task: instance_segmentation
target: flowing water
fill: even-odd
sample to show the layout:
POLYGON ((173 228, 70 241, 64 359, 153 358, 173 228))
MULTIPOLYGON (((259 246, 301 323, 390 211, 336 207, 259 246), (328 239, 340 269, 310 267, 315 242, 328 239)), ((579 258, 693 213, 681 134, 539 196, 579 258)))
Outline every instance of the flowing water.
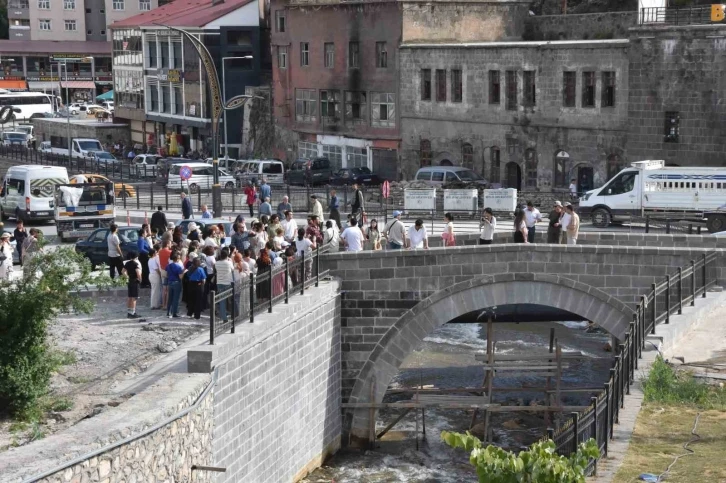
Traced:
MULTIPOLYGON (((439 439, 442 430, 466 432, 472 420, 472 411, 428 409, 426 413, 426 439, 422 439, 422 420, 411 412, 377 443, 376 448, 368 451, 342 450, 305 479, 305 483, 341 482, 374 483, 404 482, 409 483, 452 483, 477 481, 476 475, 468 461, 468 454, 460 450, 452 450, 439 439), (417 450, 416 435, 419 434, 417 450)), ((486 353, 486 324, 464 323, 448 323, 429 335, 420 349, 406 357, 399 373, 390 384, 389 389, 413 388, 422 385, 432 385, 439 388, 480 387, 484 379, 482 364, 474 359, 474 353, 486 353)), ((610 339, 608 334, 586 332, 587 322, 494 323, 494 334, 497 354, 522 354, 547 351, 550 329, 554 326, 557 339, 563 351, 582 351, 588 359, 567 362, 570 367, 563 370, 562 387, 602 387, 607 380, 612 362, 612 354, 603 349, 610 339)), ((496 414, 491 417, 495 444, 511 450, 516 450, 539 439, 545 428, 543 413, 518 412, 496 414)), ((524 405, 543 402, 544 393, 535 391, 495 392, 493 402, 510 405, 524 405)), ((530 375, 511 375, 499 372, 494 380, 494 387, 545 386, 545 377, 530 375)), ((377 432, 382 430, 400 414, 401 409, 380 409, 378 413, 377 432)), ((593 393, 563 394, 563 403, 567 405, 587 405, 593 393)), ((411 394, 386 394, 385 403, 411 399, 411 394)))

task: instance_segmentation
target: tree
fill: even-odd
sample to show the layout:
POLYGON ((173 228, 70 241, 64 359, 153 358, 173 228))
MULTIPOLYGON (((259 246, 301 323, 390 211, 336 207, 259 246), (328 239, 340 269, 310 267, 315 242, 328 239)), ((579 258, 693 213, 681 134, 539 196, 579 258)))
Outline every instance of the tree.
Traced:
POLYGON ((468 432, 463 434, 444 431, 441 435, 442 440, 449 446, 470 451, 470 463, 475 467, 480 483, 585 483, 586 469, 590 459, 600 457, 596 441, 592 438, 578 446, 577 452, 568 457, 556 454, 556 444, 550 440, 533 444, 529 449, 516 454, 491 445, 484 448, 480 440, 468 432))
POLYGON ((8 39, 9 37, 8 10, 7 0, 0 0, 0 39, 8 39))
POLYGON ((41 240, 41 249, 28 261, 29 276, 19 281, 11 282, 0 282, 0 369, 0 407, 9 408, 12 414, 22 419, 32 418, 39 399, 48 393, 51 375, 58 363, 50 350, 48 331, 49 324, 57 315, 70 312, 89 313, 94 306, 91 299, 81 297, 79 291, 90 288, 91 284, 100 290, 116 284, 106 275, 93 277, 90 262, 82 255, 67 247, 49 251, 44 248, 41 240))

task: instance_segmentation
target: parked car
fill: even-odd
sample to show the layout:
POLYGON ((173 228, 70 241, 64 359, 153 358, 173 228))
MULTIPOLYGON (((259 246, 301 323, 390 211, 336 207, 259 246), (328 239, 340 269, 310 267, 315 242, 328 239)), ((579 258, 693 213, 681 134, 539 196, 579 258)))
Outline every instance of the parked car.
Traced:
POLYGON ((431 186, 436 187, 452 183, 472 183, 483 187, 488 185, 488 181, 473 171, 467 168, 454 166, 433 166, 419 169, 415 177, 415 181, 421 181, 431 186))
MULTIPOLYGON (((134 186, 129 184, 121 183, 114 183, 114 188, 115 196, 122 199, 132 197, 136 197, 137 194, 134 186)), ((107 183, 111 181, 108 178, 99 174, 81 174, 72 176, 70 180, 70 184, 76 184, 78 181, 76 176, 84 176, 88 183, 107 183)))
MULTIPOLYGON (((214 184, 214 167, 206 163, 198 162, 188 162, 184 163, 176 163, 172 165, 169 171, 167 183, 167 188, 175 190, 188 189, 191 193, 195 193, 200 189, 212 188, 214 184), (188 166, 192 172, 191 178, 187 180, 182 180, 180 174, 182 166, 188 166)), ((231 189, 235 187, 234 177, 221 168, 218 168, 219 182, 222 187, 226 189, 231 189)))
MULTIPOLYGON (((93 268, 100 265, 109 263, 108 256, 108 248, 107 239, 110 232, 110 228, 99 228, 92 233, 84 240, 78 241, 75 246, 75 251, 81 253, 89 259, 93 268)), ((119 227, 118 233, 124 258, 127 259, 129 253, 137 251, 138 231, 139 227, 119 227)))
POLYGON ((307 185, 323 184, 328 182, 333 174, 331 162, 328 158, 319 157, 311 160, 303 159, 299 159, 292 163, 287 174, 287 180, 288 184, 307 185))
POLYGON ((284 165, 281 161, 275 160, 244 160, 238 161, 239 165, 234 174, 240 185, 245 185, 248 181, 252 180, 258 185, 262 178, 266 178, 269 184, 283 184, 285 180, 285 172, 284 165))
POLYGON ((159 160, 162 159, 159 155, 147 154, 140 154, 133 158, 130 167, 130 175, 141 178, 155 178, 157 174, 157 165, 159 160))
POLYGON ((103 101, 102 103, 101 101, 101 106, 110 112, 113 113, 115 108, 114 101, 103 101))
POLYGON ((72 103, 68 105, 68 111, 73 115, 77 115, 80 113, 82 105, 84 107, 86 106, 80 103, 72 103))
POLYGON ((166 187, 167 184, 169 171, 172 165, 177 164, 185 164, 191 162, 191 160, 184 158, 162 158, 157 161, 157 168, 156 183, 166 187))
POLYGON ((94 151, 88 156, 92 166, 95 166, 100 171, 121 171, 122 167, 122 161, 113 156, 111 153, 104 151, 94 151))
POLYGON ((5 146, 17 146, 28 147, 29 137, 25 132, 15 131, 3 131, 2 134, 2 144, 5 146))
POLYGON ((371 172, 369 168, 365 167, 358 167, 354 168, 343 168, 334 173, 330 180, 330 185, 340 186, 356 184, 365 185, 379 185, 382 181, 376 174, 371 172))

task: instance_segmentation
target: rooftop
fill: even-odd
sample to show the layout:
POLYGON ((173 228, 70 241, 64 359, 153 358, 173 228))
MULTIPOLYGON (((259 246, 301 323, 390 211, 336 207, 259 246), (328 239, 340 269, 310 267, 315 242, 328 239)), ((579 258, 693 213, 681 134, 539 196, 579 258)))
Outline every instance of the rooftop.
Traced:
POLYGON ((201 27, 250 3, 255 0, 227 0, 222 2, 210 0, 177 0, 157 8, 113 23, 110 28, 115 29, 132 27, 155 26, 161 24, 176 27, 201 27))
POLYGON ((110 42, 100 41, 70 41, 36 40, 25 41, 17 40, 3 40, 0 40, 0 52, 4 54, 53 54, 61 53, 72 54, 87 54, 91 55, 100 54, 111 55, 112 48, 110 42))

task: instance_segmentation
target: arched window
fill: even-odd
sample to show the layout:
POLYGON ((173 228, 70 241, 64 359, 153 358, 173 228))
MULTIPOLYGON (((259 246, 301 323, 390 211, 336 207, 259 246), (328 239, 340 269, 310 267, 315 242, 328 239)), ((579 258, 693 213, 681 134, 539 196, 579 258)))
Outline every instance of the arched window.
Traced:
POLYGON ((494 146, 491 149, 491 155, 490 176, 489 183, 500 183, 501 177, 500 155, 500 151, 498 147, 494 146))
POLYGON ((569 161, 569 154, 563 150, 559 150, 555 155, 554 164, 554 168, 553 172, 554 176, 554 186, 560 188, 564 188, 568 186, 567 173, 567 164, 569 161))
POLYGON ((619 155, 613 154, 607 157, 607 178, 608 180, 612 178, 623 168, 623 164, 622 159, 619 155))
POLYGON ((431 166, 431 144, 429 140, 423 139, 420 142, 420 166, 422 167, 431 166))
POLYGON ((473 169, 474 156, 473 153, 473 146, 467 142, 462 145, 462 166, 470 169, 473 169))
POLYGON ((530 148, 525 151, 525 180, 526 178, 525 187, 528 189, 537 189, 537 178, 538 174, 537 169, 537 155, 535 149, 530 148))

